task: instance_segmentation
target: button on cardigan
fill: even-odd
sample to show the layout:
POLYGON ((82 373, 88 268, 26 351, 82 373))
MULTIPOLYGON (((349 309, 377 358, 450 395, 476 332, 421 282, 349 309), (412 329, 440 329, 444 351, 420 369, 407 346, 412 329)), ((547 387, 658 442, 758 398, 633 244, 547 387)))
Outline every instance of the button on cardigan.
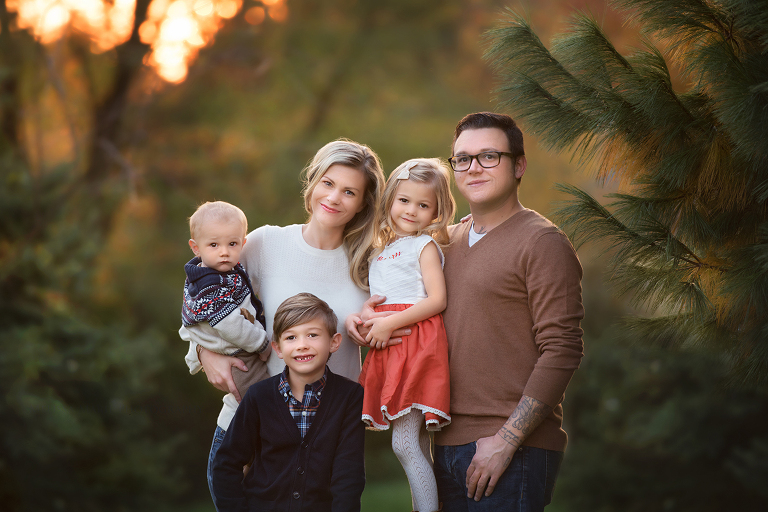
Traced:
POLYGON ((253 385, 243 398, 214 461, 213 482, 219 512, 264 511, 359 511, 361 497, 365 483, 364 456, 364 425, 361 420, 363 392, 361 385, 328 371, 322 399, 312 424, 303 440, 296 424, 278 388, 279 375, 253 385), (244 479, 242 469, 253 458, 253 465, 244 479))

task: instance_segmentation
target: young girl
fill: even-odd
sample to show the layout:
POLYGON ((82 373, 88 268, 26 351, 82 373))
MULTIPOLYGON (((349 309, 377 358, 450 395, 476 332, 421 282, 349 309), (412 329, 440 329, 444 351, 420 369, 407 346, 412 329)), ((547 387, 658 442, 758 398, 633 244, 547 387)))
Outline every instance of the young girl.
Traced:
POLYGON ((366 338, 370 346, 360 377, 364 390, 363 420, 371 430, 386 430, 392 421, 393 448, 409 479, 415 511, 436 511, 438 507, 437 490, 433 471, 428 430, 437 430, 450 423, 449 409, 449 384, 447 342, 441 314, 446 304, 446 289, 442 270, 443 258, 440 246, 449 243, 447 227, 454 217, 455 203, 451 195, 447 167, 438 159, 414 159, 403 163, 389 176, 384 193, 382 214, 379 218, 380 231, 369 273, 370 293, 386 296, 386 302, 377 307, 376 311, 392 311, 390 315, 370 319, 364 323, 371 329, 366 338), (394 330, 411 325, 412 332, 401 344, 383 348, 394 330))

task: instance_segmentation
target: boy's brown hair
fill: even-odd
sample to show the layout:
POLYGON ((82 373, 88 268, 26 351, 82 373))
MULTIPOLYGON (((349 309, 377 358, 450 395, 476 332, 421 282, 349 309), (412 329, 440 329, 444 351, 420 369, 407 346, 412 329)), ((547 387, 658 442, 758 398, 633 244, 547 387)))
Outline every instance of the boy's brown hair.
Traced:
POLYGON ((284 332, 294 327, 308 322, 317 318, 321 319, 328 332, 331 337, 337 333, 337 329, 338 319, 334 312, 327 303, 310 293, 300 293, 283 301, 278 308, 275 314, 273 326, 273 341, 279 343, 281 337, 284 332))

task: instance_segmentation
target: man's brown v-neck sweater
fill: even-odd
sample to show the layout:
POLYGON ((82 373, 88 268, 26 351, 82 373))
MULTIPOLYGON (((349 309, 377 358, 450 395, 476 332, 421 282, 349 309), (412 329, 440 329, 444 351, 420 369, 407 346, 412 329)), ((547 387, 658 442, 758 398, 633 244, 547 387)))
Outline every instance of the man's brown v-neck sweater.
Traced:
POLYGON ((461 445, 494 435, 503 425, 524 394, 553 407, 553 412, 524 440, 523 445, 561 451, 565 449, 567 437, 562 427, 562 400, 567 386, 583 355, 581 320, 584 314, 581 295, 581 266, 569 240, 555 225, 534 211, 525 209, 491 230, 470 248, 468 243, 469 222, 454 226, 451 235, 452 243, 445 252, 445 275, 448 301, 444 319, 449 345, 452 423, 436 434, 435 443, 441 445, 461 445))

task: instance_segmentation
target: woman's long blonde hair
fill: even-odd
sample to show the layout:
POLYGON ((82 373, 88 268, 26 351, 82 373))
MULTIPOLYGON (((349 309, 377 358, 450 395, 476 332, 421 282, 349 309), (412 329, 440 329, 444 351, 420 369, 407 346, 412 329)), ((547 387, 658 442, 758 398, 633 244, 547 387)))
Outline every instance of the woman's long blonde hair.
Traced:
POLYGON ((337 164, 357 169, 365 176, 364 207, 344 226, 343 243, 350 262, 350 276, 358 287, 368 291, 368 276, 369 258, 377 233, 375 218, 379 209, 384 182, 384 175, 379 158, 369 147, 346 139, 338 139, 327 144, 319 150, 303 172, 303 194, 306 211, 312 219, 311 196, 315 188, 330 167, 337 164))
POLYGON ((447 164, 438 158, 421 158, 408 160, 393 170, 388 179, 383 194, 382 206, 377 217, 377 224, 380 230, 374 247, 379 252, 396 238, 395 227, 392 222, 390 213, 397 191, 399 183, 405 179, 418 183, 423 183, 431 185, 436 195, 436 217, 429 225, 415 234, 416 236, 426 233, 433 237, 438 244, 443 247, 449 245, 450 241, 447 228, 453 220, 456 209, 456 204, 450 190, 450 175, 447 164), (398 177, 407 171, 407 177, 402 178, 398 177))

